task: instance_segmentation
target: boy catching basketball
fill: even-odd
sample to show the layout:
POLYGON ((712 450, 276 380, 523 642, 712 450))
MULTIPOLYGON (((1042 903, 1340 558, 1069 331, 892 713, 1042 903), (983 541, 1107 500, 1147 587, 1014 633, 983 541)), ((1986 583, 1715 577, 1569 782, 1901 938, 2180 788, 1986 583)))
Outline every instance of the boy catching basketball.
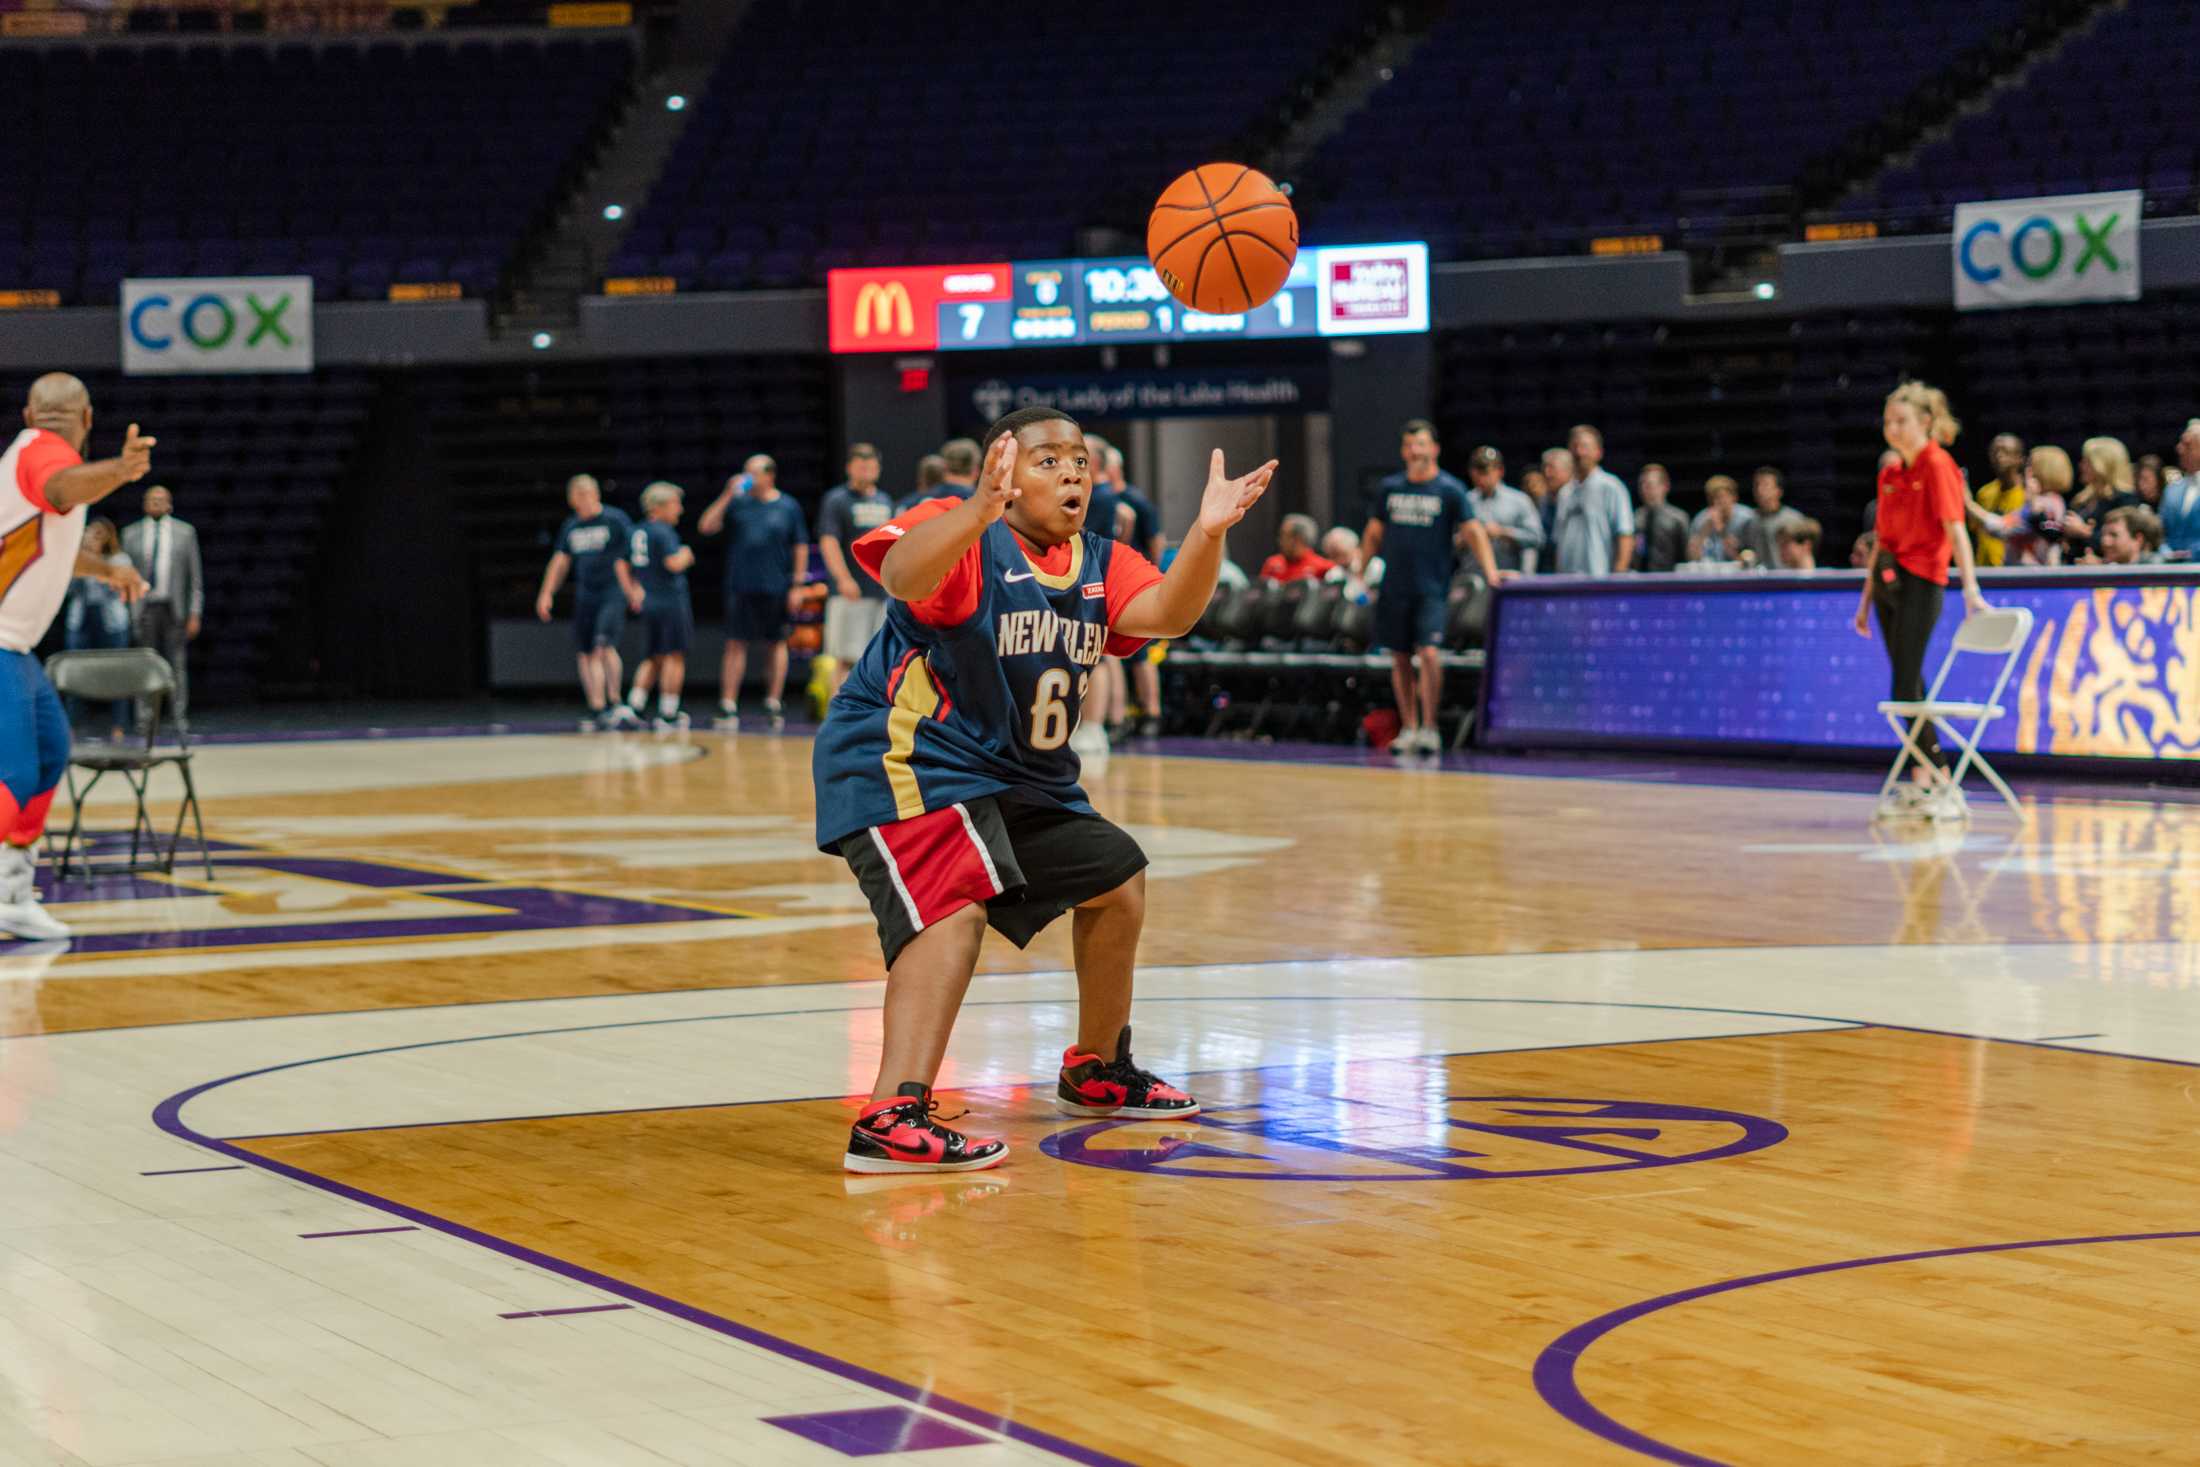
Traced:
POLYGON ((1022 948, 1059 915, 1070 911, 1080 999, 1078 1042, 1065 1052, 1056 1104, 1077 1116, 1170 1117, 1196 1113, 1197 1101, 1132 1063, 1129 1021, 1135 954, 1143 921, 1145 856, 1131 837, 1095 812, 1079 786, 1080 762, 1068 746, 1096 662, 1190 630, 1213 595, 1227 533, 1267 489, 1275 461, 1232 480, 1216 450, 1196 522, 1165 576, 1133 548, 1084 527, 1094 480, 1079 426, 1049 408, 1010 412, 987 432, 980 484, 968 500, 931 499, 855 541, 852 553, 892 597, 885 622, 832 702, 813 751, 819 849, 847 859, 872 905, 888 970, 881 1061, 871 1099, 852 1127, 844 1167, 860 1172, 980 1170, 1000 1164, 1008 1149, 999 1139, 966 1136, 940 1123, 931 1091, 988 924, 1022 948))

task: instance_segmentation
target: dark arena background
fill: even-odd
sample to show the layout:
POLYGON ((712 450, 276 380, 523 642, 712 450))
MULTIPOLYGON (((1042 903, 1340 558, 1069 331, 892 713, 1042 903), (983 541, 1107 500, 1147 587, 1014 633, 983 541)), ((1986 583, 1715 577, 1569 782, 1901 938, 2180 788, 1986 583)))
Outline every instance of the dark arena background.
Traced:
POLYGON ((636 1467, 838 1463, 1436 1464, 2200 1462, 2200 1181, 2190 1089, 2200 1038, 2200 7, 2191 0, 1611 0, 1035 7, 992 0, 0 0, 0 371, 20 420, 0 458, 0 1467, 636 1467))

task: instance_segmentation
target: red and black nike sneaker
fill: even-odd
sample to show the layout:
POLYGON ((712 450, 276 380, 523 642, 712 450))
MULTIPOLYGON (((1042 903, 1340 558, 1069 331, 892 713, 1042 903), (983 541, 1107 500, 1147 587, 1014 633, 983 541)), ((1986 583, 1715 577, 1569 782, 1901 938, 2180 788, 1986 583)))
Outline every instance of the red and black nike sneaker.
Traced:
POLYGON ((1056 1097, 1058 1108, 1071 1115, 1095 1117, 1168 1118, 1198 1114, 1200 1107, 1195 1098, 1134 1065, 1131 1056, 1131 1028, 1126 1025, 1118 1038, 1118 1058, 1110 1062, 1094 1052, 1073 1046, 1065 1052, 1056 1097))
POLYGON ((848 1171, 864 1173, 944 1172, 984 1170, 1001 1164, 1009 1150, 1005 1142, 996 1138, 969 1137, 933 1119, 939 1107, 929 1088, 915 1081, 900 1085, 895 1097, 869 1103, 853 1125, 843 1167, 848 1171))

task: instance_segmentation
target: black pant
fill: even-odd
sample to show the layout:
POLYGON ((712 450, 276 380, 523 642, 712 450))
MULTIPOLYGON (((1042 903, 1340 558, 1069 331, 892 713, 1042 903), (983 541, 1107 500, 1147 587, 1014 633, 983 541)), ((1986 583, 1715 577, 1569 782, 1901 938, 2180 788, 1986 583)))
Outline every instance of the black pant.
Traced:
MULTIPOLYGON (((134 631, 137 645, 153 649, 171 664, 175 678, 175 692, 167 713, 170 718, 181 721, 188 712, 187 638, 184 631, 185 619, 173 603, 166 599, 147 599, 136 607, 134 631)), ((141 726, 151 718, 149 704, 140 708, 138 715, 141 726)))
MULTIPOLYGON (((1945 587, 1897 565, 1895 584, 1874 598, 1877 615, 1892 667, 1892 698, 1897 701, 1921 701, 1925 696, 1923 669, 1929 643, 1942 611, 1945 587)), ((1945 769, 1948 762, 1940 747, 1936 727, 1927 720, 1916 740, 1921 751, 1933 764, 1945 769)))

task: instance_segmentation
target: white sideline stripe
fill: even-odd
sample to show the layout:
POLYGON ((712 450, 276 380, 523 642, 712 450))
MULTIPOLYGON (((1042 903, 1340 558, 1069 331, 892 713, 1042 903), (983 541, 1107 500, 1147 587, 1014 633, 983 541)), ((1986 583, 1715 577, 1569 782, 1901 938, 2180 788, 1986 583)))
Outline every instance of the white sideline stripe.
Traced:
POLYGON ((915 931, 921 933, 926 925, 915 902, 903 881, 893 854, 883 838, 880 827, 873 826, 869 832, 886 865, 892 885, 904 903, 915 931))
POLYGON ((1004 889, 988 849, 977 831, 964 803, 957 802, 954 806, 971 841, 979 855, 992 885, 994 895, 1001 895, 1004 889))
MULTIPOLYGON (((121 978, 271 968, 317 968, 397 961, 437 960, 578 949, 757 937, 864 924, 873 920, 868 912, 670 923, 512 933, 460 939, 420 939, 360 944, 316 944, 258 950, 181 953, 166 956, 64 957, 41 974, 47 980, 121 978)), ((0 963, 0 985, 38 981, 38 977, 13 975, 0 963)), ((0 943, 0 958, 7 957, 8 946, 0 943)))

